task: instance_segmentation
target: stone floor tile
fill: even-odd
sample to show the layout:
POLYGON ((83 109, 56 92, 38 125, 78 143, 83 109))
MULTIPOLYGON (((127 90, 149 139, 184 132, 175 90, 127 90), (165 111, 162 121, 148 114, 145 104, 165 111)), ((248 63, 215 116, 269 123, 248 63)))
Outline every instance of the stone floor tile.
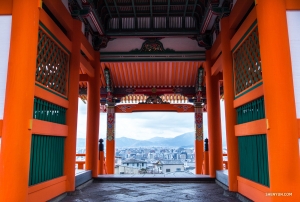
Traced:
POLYGON ((153 202, 157 201, 168 202, 182 202, 187 201, 194 202, 223 202, 235 202, 240 201, 233 197, 224 196, 223 193, 224 191, 221 187, 214 183, 145 183, 141 183, 138 182, 134 183, 93 183, 79 191, 77 195, 73 195, 67 196, 61 202, 88 202, 109 201, 128 202, 149 201, 153 202))

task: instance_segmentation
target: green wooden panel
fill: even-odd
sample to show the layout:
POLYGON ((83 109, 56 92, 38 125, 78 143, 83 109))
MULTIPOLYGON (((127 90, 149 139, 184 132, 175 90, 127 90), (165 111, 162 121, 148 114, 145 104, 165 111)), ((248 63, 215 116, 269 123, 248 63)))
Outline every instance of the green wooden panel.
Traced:
POLYGON ((237 120, 237 124, 242 124, 248 122, 257 120, 265 118, 264 98, 265 97, 262 97, 257 99, 243 105, 237 108, 236 107, 237 120))
POLYGON ((30 164, 29 181, 29 186, 33 185, 49 180, 59 177, 63 175, 64 153, 64 143, 65 139, 64 137, 48 136, 34 134, 32 135, 31 152, 30 164))
POLYGON ((66 124, 66 109, 62 107, 46 101, 35 97, 34 100, 34 105, 33 118, 45 121, 62 124, 66 124))
POLYGON ((269 176, 268 161, 267 142, 266 135, 262 134, 264 135, 260 135, 242 136, 238 137, 239 162, 240 170, 240 176, 241 176, 250 180, 261 184, 269 187, 269 176))

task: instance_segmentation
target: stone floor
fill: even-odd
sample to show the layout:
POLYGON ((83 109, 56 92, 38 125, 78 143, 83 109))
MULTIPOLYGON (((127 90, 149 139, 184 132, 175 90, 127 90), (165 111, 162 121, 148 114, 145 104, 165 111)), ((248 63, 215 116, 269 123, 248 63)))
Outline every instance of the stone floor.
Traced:
POLYGON ((214 183, 93 183, 82 189, 77 191, 76 194, 67 196, 60 201, 65 202, 87 202, 114 201, 119 202, 128 201, 132 202, 139 201, 145 201, 158 202, 156 201, 169 202, 167 201, 174 202, 190 201, 199 202, 238 202, 239 200, 233 197, 223 195, 224 190, 218 185, 214 183))

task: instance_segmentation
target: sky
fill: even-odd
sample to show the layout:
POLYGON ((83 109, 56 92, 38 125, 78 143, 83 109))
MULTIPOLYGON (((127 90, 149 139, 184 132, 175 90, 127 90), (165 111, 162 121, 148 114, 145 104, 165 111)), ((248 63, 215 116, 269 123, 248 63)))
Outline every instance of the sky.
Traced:
MULTIPOLYGON (((194 132, 194 113, 187 113, 165 112, 137 112, 133 113, 116 113, 116 123, 115 127, 116 133, 116 138, 123 137, 131 138, 141 140, 146 140, 155 137, 163 137, 168 138, 175 137, 184 133, 190 132, 194 132)), ((78 113, 77 136, 79 138, 85 138, 86 130, 87 108, 87 104, 84 104, 79 98, 78 113)), ((106 138, 106 113, 100 113, 100 138, 106 138)), ((223 144, 224 146, 225 130, 224 107, 224 102, 220 100, 221 111, 222 127, 223 144)), ((208 137, 207 136, 207 113, 203 113, 204 138, 208 137)))

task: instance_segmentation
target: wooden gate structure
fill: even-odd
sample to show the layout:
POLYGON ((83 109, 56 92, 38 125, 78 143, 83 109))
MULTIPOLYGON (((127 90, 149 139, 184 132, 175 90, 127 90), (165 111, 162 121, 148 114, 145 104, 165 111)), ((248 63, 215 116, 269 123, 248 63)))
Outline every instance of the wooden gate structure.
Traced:
POLYGON ((113 173, 115 145, 115 113, 129 113, 139 111, 170 111, 195 113, 195 131, 196 173, 200 173, 203 159, 203 131, 202 114, 206 111, 208 116, 209 156, 209 175, 214 178, 217 170, 222 170, 222 140, 219 100, 225 99, 226 134, 228 157, 228 189, 245 196, 254 201, 300 201, 299 129, 300 125, 300 63, 299 59, 300 53, 300 1, 296 0, 45 0, 1 0, 0 5, 0 201, 46 201, 63 193, 75 190, 75 164, 78 97, 87 102, 86 169, 91 170, 93 178, 98 175, 98 163, 99 115, 100 109, 107 112, 106 163, 108 173, 113 173))

